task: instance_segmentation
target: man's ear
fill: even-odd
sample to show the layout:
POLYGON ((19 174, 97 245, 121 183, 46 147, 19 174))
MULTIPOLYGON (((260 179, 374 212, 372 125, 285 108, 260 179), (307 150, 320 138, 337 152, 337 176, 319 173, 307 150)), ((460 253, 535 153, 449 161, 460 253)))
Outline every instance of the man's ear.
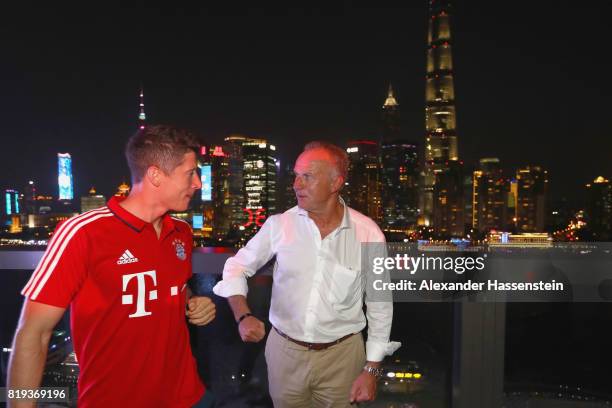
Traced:
POLYGON ((145 177, 149 183, 156 187, 159 187, 161 183, 161 169, 156 166, 149 166, 145 175, 145 177))
POLYGON ((335 193, 341 190, 344 185, 345 181, 344 177, 340 175, 336 175, 332 180, 332 191, 335 193))

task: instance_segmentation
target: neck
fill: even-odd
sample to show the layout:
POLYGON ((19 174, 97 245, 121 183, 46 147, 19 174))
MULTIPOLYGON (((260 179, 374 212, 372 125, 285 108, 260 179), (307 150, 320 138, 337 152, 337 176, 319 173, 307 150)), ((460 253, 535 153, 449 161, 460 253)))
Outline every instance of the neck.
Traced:
POLYGON ((326 203, 325 207, 320 210, 308 211, 309 217, 320 227, 325 227, 334 226, 340 223, 343 217, 344 209, 337 196, 336 198, 326 203))
POLYGON ((143 189, 141 184, 136 184, 133 188, 128 197, 119 204, 122 207, 132 214, 144 221, 153 224, 156 230, 161 225, 162 217, 169 210, 158 203, 156 199, 148 192, 143 189))

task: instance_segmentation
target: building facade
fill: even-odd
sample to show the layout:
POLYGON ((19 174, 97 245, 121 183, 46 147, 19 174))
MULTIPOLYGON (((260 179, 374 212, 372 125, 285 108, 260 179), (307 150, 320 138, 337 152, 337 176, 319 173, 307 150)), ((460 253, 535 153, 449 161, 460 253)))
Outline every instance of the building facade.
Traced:
POLYGON ((465 232, 464 213, 464 189, 463 182, 464 176, 463 163, 459 161, 450 161, 445 167, 436 173, 436 180, 433 191, 434 199, 434 207, 433 219, 435 232, 438 236, 446 238, 455 237, 463 237, 465 232))
POLYGON ((591 183, 587 184, 586 189, 586 205, 587 227, 593 235, 593 239, 597 241, 609 240, 612 239, 612 185, 609 180, 603 177, 599 176, 591 183))
POLYGON ((381 191, 381 184, 379 168, 379 158, 378 143, 371 140, 358 140, 349 142, 346 149, 349 159, 349 171, 348 178, 345 183, 343 196, 347 202, 349 206, 366 215, 371 218, 376 222, 380 224, 383 217, 381 191))
POLYGON ((509 181, 504 176, 498 158, 485 158, 480 160, 479 168, 473 172, 472 201, 472 228, 481 233, 485 233, 491 230, 504 230, 510 226, 507 224, 508 218, 508 196, 510 188, 509 181))
POLYGON ((418 205, 419 183, 418 145, 405 140, 397 139, 393 141, 384 141, 381 146, 381 190, 383 217, 383 229, 392 230, 405 230, 416 225, 419 212, 418 205))
POLYGON ((546 224, 546 201, 548 186, 548 172, 539 166, 527 166, 517 170, 516 177, 516 205, 515 210, 516 230, 520 232, 543 232, 546 224))
POLYGON ((74 199, 74 187, 73 182, 72 163, 72 159, 70 153, 57 153, 58 161, 58 181, 59 195, 58 193, 59 200, 65 200, 69 201, 74 199))
POLYGON ((277 192, 279 165, 275 145, 271 144, 265 139, 248 137, 240 135, 231 135, 225 139, 223 150, 227 157, 227 198, 229 202, 230 235, 234 234, 244 241, 254 234, 263 224, 268 216, 277 212, 277 192))
POLYGON ((434 198, 434 188, 437 174, 449 169, 448 164, 459 160, 457 133, 452 50, 451 19, 451 5, 449 0, 429 0, 429 26, 428 30, 425 95, 425 123, 426 133, 425 138, 423 184, 422 195, 420 204, 422 216, 421 225, 431 225, 434 207, 437 202, 434 198))
POLYGON ((89 191, 87 196, 81 197, 80 202, 80 212, 83 213, 95 209, 102 207, 106 205, 106 198, 102 195, 97 193, 97 192, 93 186, 89 191))

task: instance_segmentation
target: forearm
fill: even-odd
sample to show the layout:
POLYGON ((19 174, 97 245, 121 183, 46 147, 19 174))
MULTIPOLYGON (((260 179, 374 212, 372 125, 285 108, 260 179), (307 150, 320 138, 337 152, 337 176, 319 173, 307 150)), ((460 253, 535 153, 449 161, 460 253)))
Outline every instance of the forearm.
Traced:
POLYGON ((234 315, 234 319, 237 320, 246 313, 250 313, 251 311, 249 307, 245 296, 239 295, 235 295, 227 298, 229 304, 232 311, 234 315))
MULTIPOLYGON (((48 345, 51 333, 33 333, 23 328, 19 328, 16 332, 9 364, 7 387, 11 389, 34 389, 39 387, 41 382, 46 360, 48 345)), ((29 402, 18 402, 8 403, 9 408, 27 408, 37 406, 33 400, 29 402)))
POLYGON ((366 353, 368 362, 379 362, 383 360, 385 356, 391 355, 400 345, 400 343, 389 341, 393 316, 393 308, 391 303, 375 302, 366 302, 367 306, 366 315, 368 323, 368 338, 366 344, 366 353))
POLYGON ((213 291, 216 295, 227 298, 239 295, 246 296, 248 292, 248 288, 247 279, 253 275, 274 256, 272 243, 273 229, 272 225, 277 216, 275 214, 268 219, 254 237, 250 239, 246 246, 242 248, 232 257, 228 258, 224 266, 222 279, 214 286, 213 291))

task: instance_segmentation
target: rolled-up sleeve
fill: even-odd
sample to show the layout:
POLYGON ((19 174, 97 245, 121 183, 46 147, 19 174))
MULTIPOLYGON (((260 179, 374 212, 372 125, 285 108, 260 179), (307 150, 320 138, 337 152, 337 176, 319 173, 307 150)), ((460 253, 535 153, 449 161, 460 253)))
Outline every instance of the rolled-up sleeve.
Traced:
POLYGON ((272 245, 272 236, 273 226, 276 215, 268 218, 259 231, 249 241, 246 246, 239 250, 236 255, 228 259, 224 266, 222 280, 215 285, 213 290, 216 295, 223 297, 228 297, 236 295, 241 295, 246 296, 248 292, 247 278, 252 276, 274 256, 272 245))
POLYGON ((377 362, 383 360, 385 356, 391 355, 401 346, 400 342, 389 341, 390 332, 392 323, 393 309, 392 303, 382 302, 366 302, 367 308, 366 312, 368 323, 368 338, 366 344, 366 356, 368 361, 377 362))
MULTIPOLYGON (((375 296, 369 297, 367 289, 365 301, 366 307, 366 316, 368 324, 368 338, 366 342, 366 357, 368 361, 377 362, 382 361, 385 356, 391 355, 401 346, 400 342, 389 341, 393 317, 393 301, 391 292, 379 293, 375 296)), ((374 251, 366 256, 367 259, 373 259, 373 257, 380 257, 385 258, 387 255, 386 244, 383 233, 379 231, 369 240, 373 244, 368 247, 368 251, 374 251)), ((390 275, 388 271, 385 271, 376 278, 390 283, 390 275)), ((371 283, 371 279, 366 279, 366 281, 371 283)), ((372 273, 368 269, 365 273, 372 273)))

